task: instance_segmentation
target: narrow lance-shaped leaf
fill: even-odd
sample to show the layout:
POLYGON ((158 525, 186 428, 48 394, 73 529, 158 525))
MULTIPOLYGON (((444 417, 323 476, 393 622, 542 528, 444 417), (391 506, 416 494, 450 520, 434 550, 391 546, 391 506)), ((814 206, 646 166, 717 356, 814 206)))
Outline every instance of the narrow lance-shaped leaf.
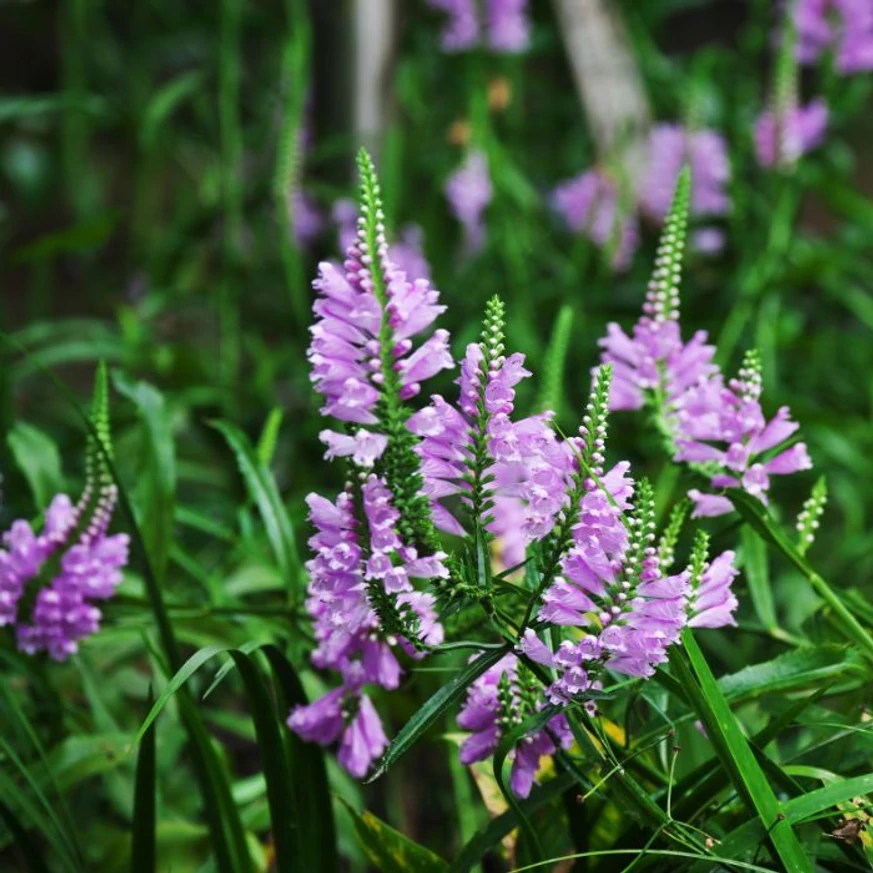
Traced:
POLYGON ((281 573, 295 602, 302 597, 301 585, 302 581, 301 566, 295 543, 292 524, 281 498, 273 476, 251 445, 247 437, 234 425, 224 421, 216 421, 211 424, 221 433, 234 453, 248 493, 257 506, 264 523, 269 540, 281 573))
POLYGON ((483 653, 463 669, 449 682, 438 690, 412 717, 404 726, 395 738, 385 753, 378 768, 368 781, 373 781, 382 775, 453 705, 458 701, 472 682, 507 654, 510 649, 506 646, 483 653))
MULTIPOLYGON (((131 873, 154 873, 156 862, 156 727, 152 724, 145 733, 139 748, 136 767, 132 827, 131 858, 131 873)), ((150 688, 149 699, 152 697, 150 688)))
POLYGON ((691 632, 687 629, 683 635, 683 650, 674 648, 670 658, 670 663, 684 687, 704 725, 718 755, 731 774, 736 787, 759 816, 779 857, 788 869, 797 873, 812 873, 813 868, 806 853, 789 823, 785 820, 784 813, 769 781, 755 757, 691 632))

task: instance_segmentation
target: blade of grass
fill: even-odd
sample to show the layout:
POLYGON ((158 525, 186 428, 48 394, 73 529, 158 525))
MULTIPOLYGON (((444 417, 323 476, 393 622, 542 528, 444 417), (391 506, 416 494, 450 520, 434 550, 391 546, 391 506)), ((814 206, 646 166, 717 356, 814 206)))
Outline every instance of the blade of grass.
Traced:
POLYGON ((144 735, 138 751, 135 778, 131 850, 131 873, 154 873, 156 866, 156 739, 155 726, 151 725, 144 735))
POLYGON ((29 873, 51 873, 35 842, 21 823, 4 801, 0 800, 0 817, 13 837, 15 845, 19 850, 24 860, 29 873))
POLYGON ((806 853, 789 823, 768 779, 761 768, 747 740, 741 731, 732 712, 691 632, 687 629, 683 635, 683 649, 674 648, 670 663, 702 721, 721 761, 731 774, 736 788, 759 816, 780 859, 791 873, 812 873, 813 869, 806 853))
POLYGON ((292 603, 298 603, 302 597, 302 574, 291 522, 280 496, 273 476, 251 445, 247 437, 236 426, 224 421, 215 421, 211 423, 224 437, 235 456, 247 490, 257 506, 263 520, 270 543, 280 570, 290 592, 292 603))
POLYGON ((298 843, 306 836, 300 826, 293 789, 294 778, 279 729, 280 722, 259 671, 250 657, 241 651, 231 650, 230 655, 237 667, 245 687, 255 728, 265 778, 275 857, 275 873, 291 873, 304 868, 298 843))
MULTIPOLYGON (((301 865, 299 869, 333 873, 338 870, 336 830, 325 761, 325 754, 320 746, 304 742, 288 729, 285 733, 285 743, 291 774, 291 786, 296 798, 295 802, 301 835, 306 835, 300 841, 301 865)), ((276 680, 277 695, 286 713, 295 706, 308 704, 308 699, 295 670, 288 658, 274 645, 266 645, 261 650, 269 662, 276 680)))

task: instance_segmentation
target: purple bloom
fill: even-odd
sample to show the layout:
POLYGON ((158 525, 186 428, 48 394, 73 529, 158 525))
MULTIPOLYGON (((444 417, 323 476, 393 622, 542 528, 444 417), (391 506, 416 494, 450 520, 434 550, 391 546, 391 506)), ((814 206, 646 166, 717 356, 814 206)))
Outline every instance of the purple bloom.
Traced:
POLYGON ((307 249, 312 243, 324 230, 324 217, 314 200, 300 189, 296 188, 289 193, 288 202, 288 213, 296 245, 301 249, 307 249))
MULTIPOLYGON (((457 719, 458 725, 471 733, 461 745, 460 758, 463 764, 470 764, 488 758, 494 753, 504 732, 521 723, 545 704, 543 698, 533 699, 535 683, 526 682, 515 655, 507 655, 478 678, 468 689, 466 699, 457 719)), ((521 798, 528 797, 543 758, 552 755, 560 748, 569 748, 574 740, 564 715, 555 715, 548 723, 546 727, 522 737, 510 754, 512 762, 510 784, 514 793, 521 798)))
POLYGON ((627 675, 647 677, 666 659, 666 648, 677 641, 686 620, 686 599, 689 593, 688 573, 665 578, 660 575, 656 550, 652 545, 645 545, 641 564, 637 566, 631 550, 632 543, 622 518, 622 511, 627 508, 632 484, 625 476, 628 465, 622 464, 605 477, 604 484, 611 494, 613 501, 593 483, 581 501, 579 522, 573 529, 573 545, 562 561, 561 573, 545 593, 538 618, 553 624, 583 628, 587 631, 578 643, 564 642, 552 659, 552 665, 562 674, 548 691, 553 702, 566 702, 590 689, 599 665, 627 675))
MULTIPOLYGON (((725 140, 720 134, 710 130, 687 130, 677 124, 659 124, 650 133, 648 163, 640 194, 641 207, 658 221, 663 221, 669 210, 676 179, 686 162, 691 167, 691 196, 690 211, 693 216, 720 216, 728 213, 730 205, 725 188, 731 176, 725 140)), ((712 238, 706 237, 702 246, 695 246, 699 251, 710 252, 721 248, 713 246, 712 238)))
MULTIPOLYGON (((488 523, 488 529, 497 534, 506 533, 510 517, 524 517, 520 532, 526 543, 547 535, 562 504, 566 485, 564 473, 569 469, 569 452, 558 444, 546 416, 536 416, 513 422, 515 386, 531 374, 523 367, 524 355, 516 354, 500 358, 498 364, 483 374, 483 353, 480 344, 470 344, 461 366, 459 408, 451 405, 438 395, 432 396, 430 405, 413 414, 408 421, 408 428, 422 440, 415 449, 421 458, 425 493, 431 500, 435 525, 450 533, 463 534, 463 528, 441 501, 452 495, 467 495, 469 488, 467 472, 473 460, 472 447, 480 426, 478 402, 481 395, 486 415, 485 431, 490 465, 485 475, 492 480, 493 512, 494 520, 488 523), (551 492, 541 493, 546 486, 552 486, 551 492)), ((513 554, 518 555, 519 543, 513 554)))
POLYGON ((402 671, 392 647, 399 645, 413 658, 421 655, 408 640, 386 637, 368 597, 369 586, 377 586, 396 599, 398 607, 411 611, 417 618, 419 639, 427 645, 439 645, 444 635, 436 615, 433 595, 414 590, 411 579, 447 578, 442 552, 420 557, 415 549, 405 546, 396 528, 400 513, 394 508, 390 491, 382 479, 370 473, 361 488, 361 509, 366 523, 367 541, 361 541, 362 528, 355 510, 355 499, 350 491, 342 492, 334 503, 314 493, 306 498, 316 532, 308 541, 315 555, 306 565, 310 575, 307 609, 313 620, 316 647, 311 657, 315 667, 339 671, 343 684, 312 704, 292 710, 287 724, 304 739, 328 745, 340 738, 339 761, 354 775, 363 777, 372 761, 381 754, 387 742, 374 707, 362 690, 365 685, 377 685, 389 690, 398 688, 402 671))
POLYGON ((837 70, 844 75, 873 70, 873 5, 867 0, 796 0, 791 9, 793 24, 797 37, 796 54, 801 63, 808 64, 816 62, 826 50, 835 49, 837 70))
POLYGON ((731 589, 731 585, 738 572, 733 563, 735 556, 731 550, 721 554, 706 567, 696 588, 691 596, 689 607, 691 614, 688 624, 692 627, 714 628, 737 624, 732 615, 739 604, 731 589))
POLYGON ((444 51, 452 53, 468 50, 478 44, 480 37, 480 24, 476 6, 477 0, 428 0, 429 5, 433 8, 446 13, 449 17, 443 29, 441 36, 441 44, 444 51))
MULTIPOLYGON (((314 285, 319 295, 314 305, 316 321, 310 329, 312 337, 308 357, 312 366, 311 377, 316 389, 326 400, 322 413, 352 424, 375 425, 379 420, 376 407, 386 387, 384 326, 391 332, 388 344, 392 372, 391 387, 404 399, 415 395, 420 389, 420 382, 453 365, 445 331, 438 331, 415 350, 412 338, 428 328, 445 307, 438 305, 438 294, 423 277, 412 281, 391 262, 381 226, 377 233, 376 252, 370 252, 361 218, 355 242, 349 247, 343 267, 323 261, 314 285)), ((359 450, 367 438, 358 432, 353 443, 327 431, 323 438, 329 444, 328 456, 347 455, 362 457, 369 466, 378 458, 377 449, 386 447, 384 440, 370 439, 363 454, 359 450)))
POLYGON ((446 182, 445 191, 452 213, 463 226, 466 251, 470 254, 474 254, 480 250, 484 242, 485 229, 483 213, 493 197, 493 192, 487 158, 481 151, 470 151, 465 160, 446 182))
MULTIPOLYGON (((714 488, 741 488, 766 503, 771 475, 785 475, 811 468, 812 464, 805 443, 798 443, 771 456, 771 452, 787 440, 799 427, 790 418, 789 407, 782 407, 768 423, 760 406, 761 385, 760 375, 746 368, 725 388, 718 377, 689 391, 676 402, 675 423, 677 460, 707 465, 715 471, 710 477, 714 488)), ((704 494, 696 489, 688 493, 696 505, 692 517, 717 516, 733 510, 728 498, 704 494)))
POLYGON ((484 0, 485 12, 484 20, 480 14, 477 0, 428 0, 429 6, 447 14, 448 18, 441 35, 441 44, 444 51, 454 53, 472 49, 484 41, 491 50, 498 53, 520 53, 528 48, 530 26, 527 13, 527 0, 484 0))
POLYGON ((126 534, 106 535, 117 498, 116 487, 109 485, 101 487, 87 525, 71 546, 69 541, 90 503, 92 491, 88 487, 75 507, 66 495, 57 495, 46 512, 44 529, 38 537, 34 535, 30 525, 22 521, 15 522, 4 540, 9 549, 0 553, 0 624, 16 623, 17 648, 29 654, 45 651, 55 660, 64 660, 78 651, 79 642, 99 629, 101 613, 93 602, 110 599, 122 579, 121 570, 128 562, 128 538, 126 534), (25 618, 19 614, 18 605, 26 585, 35 583, 47 560, 60 551, 59 570, 49 583, 38 590, 30 616, 25 618))
POLYGON ((607 336, 601 339, 602 361, 614 365, 609 408, 619 410, 638 409, 643 406, 647 395, 656 391, 665 405, 671 406, 686 389, 713 375, 718 370, 712 362, 716 348, 706 343, 707 333, 698 331, 687 344, 682 342, 679 323, 678 298, 675 288, 669 288, 669 277, 660 273, 666 269, 661 265, 649 285, 642 315, 629 337, 615 322, 607 325, 607 336))
POLYGON ((431 280, 431 269, 424 252, 423 245, 423 230, 418 224, 406 224, 400 231, 396 240, 389 248, 389 256, 399 270, 403 271, 410 280, 420 279, 431 280))
POLYGON ((15 521, 10 528, 2 537, 4 548, 0 549, 0 627, 15 623, 18 618, 18 605, 27 584, 36 578, 45 562, 63 543, 77 522, 78 512, 66 495, 60 494, 54 498, 46 511, 44 529, 39 535, 35 534, 30 524, 22 520, 15 521))
POLYGON ((606 249, 611 252, 613 268, 621 272, 628 268, 637 245, 639 233, 636 216, 629 204, 622 203, 618 186, 608 175, 600 170, 593 169, 562 183, 553 191, 552 204, 571 231, 589 238, 597 247, 606 249))
POLYGON ((530 40, 530 25, 527 13, 527 0, 487 0, 487 17, 488 45, 493 51, 503 53, 520 53, 528 48, 530 40))
POLYGON ((786 110, 777 123, 777 115, 769 108, 757 120, 754 133, 755 145, 758 162, 765 167, 772 167, 782 163, 791 163, 820 144, 824 137, 828 120, 828 108, 822 99, 811 101, 806 107, 797 106, 786 110))

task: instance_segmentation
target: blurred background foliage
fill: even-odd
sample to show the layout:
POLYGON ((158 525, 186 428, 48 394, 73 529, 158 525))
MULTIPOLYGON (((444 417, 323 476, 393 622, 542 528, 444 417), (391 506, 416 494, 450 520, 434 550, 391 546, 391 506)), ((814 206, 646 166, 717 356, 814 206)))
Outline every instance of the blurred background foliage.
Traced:
MULTIPOLYGON (((302 555, 305 541, 304 494, 339 484, 339 472, 320 463, 318 401, 309 387, 306 353, 312 277, 319 259, 339 255, 330 207, 354 194, 354 154, 363 141, 377 155, 391 228, 418 222, 457 350, 476 334, 483 305, 496 292, 508 303, 510 343, 541 368, 559 309, 569 305, 574 317, 558 422, 577 422, 607 321, 629 325, 638 313, 659 229, 643 227, 643 243, 627 273, 615 274, 600 253, 564 230, 547 204, 556 183, 606 159, 576 92, 559 21, 550 3, 531 2, 535 28, 530 53, 514 57, 441 53, 438 15, 419 2, 400 3, 379 96, 385 108, 382 129, 362 130, 355 114, 357 56, 368 51, 366 31, 355 27, 351 3, 141 0, 127 5, 81 0, 0 3, 0 243, 5 254, 0 326, 15 339, 0 370, 0 443, 3 460, 2 522, 36 515, 56 488, 80 480, 81 429, 69 404, 42 367, 51 368, 84 399, 97 359, 106 360, 114 374, 118 465, 150 538, 166 562, 164 589, 184 647, 292 636, 277 563, 228 444, 209 421, 232 419, 273 467, 302 555), (484 250, 468 259, 442 187, 471 143, 487 151, 494 185, 484 250), (284 184, 301 184, 325 214, 324 230, 308 249, 297 248, 290 231, 284 184)), ((685 330, 707 328, 732 368, 750 345, 762 351, 769 412, 789 403, 832 494, 813 553, 817 569, 867 611, 873 559, 869 538, 873 468, 873 182, 871 80, 805 72, 801 90, 827 97, 832 113, 827 141, 787 179, 767 173, 755 164, 751 128, 769 93, 778 3, 759 0, 615 0, 654 120, 683 119, 692 104, 704 123, 728 136, 732 169, 725 249, 716 257, 691 254, 682 290, 685 330)), ((24 676, 62 794, 75 790, 74 821, 89 823, 79 838, 94 869, 123 869, 134 772, 126 747, 147 707, 150 624, 140 579, 132 573, 102 632, 73 665, 47 672, 3 648, 2 657, 24 676)), ((456 844, 455 811, 472 787, 421 752, 416 764, 367 792, 369 805, 395 826, 435 847, 456 844), (431 777, 439 790, 417 791, 431 777)), ((197 797, 181 759, 182 734, 160 734, 161 845, 176 845, 176 870, 197 869, 207 855, 207 833, 196 821, 197 797)), ((263 787, 246 712, 228 681, 213 694, 205 716, 238 777, 233 789, 253 834, 265 823, 263 787)), ((821 605, 785 563, 767 560, 780 627, 817 636, 821 605)), ((707 638, 718 673, 783 651, 764 633, 742 593, 746 632, 707 638)), ((611 450, 655 474, 665 457, 638 417, 614 418, 611 450)), ((812 482, 801 476, 779 487, 778 502, 795 514, 812 482)), ((363 856, 346 817, 340 816, 342 848, 360 866, 363 856)), ((361 808, 361 789, 333 770, 332 783, 354 807, 361 808)), ((673 476, 658 483, 663 507, 687 487, 673 476)), ((394 695, 398 724, 413 711, 409 697, 394 695)), ((827 747, 819 766, 829 767, 848 753, 827 747)), ((429 689, 440 680, 422 670, 413 681, 429 689)))

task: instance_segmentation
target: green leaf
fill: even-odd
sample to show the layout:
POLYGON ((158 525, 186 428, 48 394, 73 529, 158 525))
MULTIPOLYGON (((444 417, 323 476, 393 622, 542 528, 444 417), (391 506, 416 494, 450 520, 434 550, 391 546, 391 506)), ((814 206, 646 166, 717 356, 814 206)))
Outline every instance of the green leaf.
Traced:
MULTIPOLYGON (((857 796, 867 794, 873 791, 873 773, 838 781, 788 801, 783 806, 783 812, 789 825, 798 825, 810 820, 841 803, 849 801, 857 796)), ((736 858, 751 853, 765 837, 764 830, 759 820, 751 820, 732 831, 721 840, 718 847, 719 853, 726 858, 736 858)), ((696 864, 693 870, 708 873, 710 868, 696 864)), ((840 810, 834 809, 835 816, 841 814, 840 810)))
POLYGON ((0 800, 0 817, 13 837, 14 843, 26 863, 26 868, 29 873, 50 873, 49 869, 40 852, 35 842, 21 823, 4 801, 0 800))
POLYGON ((63 860, 67 868, 76 871, 84 871, 83 857, 78 841, 78 834, 65 818, 62 807, 59 813, 54 803, 44 794, 36 774, 4 738, 0 736, 0 751, 5 761, 16 769, 24 784, 13 778, 4 769, 0 769, 0 796, 15 809, 25 814, 63 860))
POLYGON ((154 93, 143 111, 139 126, 140 143, 145 150, 151 149, 156 142, 161 128, 170 115, 188 98, 196 93, 202 81, 203 75, 200 70, 191 70, 178 76, 165 84, 154 93))
POLYGON ((731 701, 743 700, 769 693, 795 691, 812 686, 817 687, 828 681, 837 682, 854 678, 862 679, 869 674, 868 665, 857 652, 835 644, 800 648, 786 653, 772 660, 752 665, 718 680, 718 685, 724 695, 731 701))
MULTIPOLYGON (((339 867, 334 816, 323 749, 318 745, 304 742, 289 729, 285 731, 285 742, 292 775, 290 784, 295 795, 298 826, 303 837, 300 841, 301 870, 310 870, 322 873, 335 873, 339 867)), ((281 700, 285 713, 297 705, 304 705, 309 702, 294 667, 282 652, 272 644, 262 649, 270 664, 276 679, 277 697, 281 700)))
POLYGON ((400 731, 386 751, 377 770, 367 781, 371 782, 383 775, 450 707, 456 703, 475 679, 496 663, 510 651, 510 646, 483 653, 459 672, 452 680, 442 687, 430 698, 425 702, 400 731))
POLYGON ((373 867, 383 873, 448 873, 448 864, 434 853, 411 840, 385 823, 368 811, 359 814, 352 808, 347 806, 348 811, 353 820, 360 843, 373 867))
POLYGON ((151 725, 144 735, 138 752, 135 779, 131 850, 131 873, 154 873, 156 866, 156 741, 155 726, 151 725))
POLYGON ((555 414, 556 418, 560 416, 563 399, 566 359, 570 346, 574 316, 574 309, 568 304, 564 304, 558 313, 547 348, 542 371, 542 388, 537 407, 541 412, 552 410, 555 414))
POLYGON ((142 381, 133 384, 121 375, 116 375, 114 382, 119 391, 135 405, 144 429, 145 439, 144 475, 141 480, 142 512, 142 529, 152 568, 160 584, 163 585, 173 534, 173 523, 176 481, 175 449, 170 418, 163 395, 152 386, 142 381))
POLYGON ((169 701, 187 682, 194 675, 212 658, 221 653, 230 651, 234 646, 214 644, 200 649, 191 656, 173 676, 155 701, 131 743, 131 747, 137 745, 143 738, 150 727, 169 701))
POLYGON ((267 798, 270 811, 271 830, 275 852, 275 873, 291 873, 304 868, 298 843, 309 835, 300 827, 293 790, 294 778, 280 731, 280 722, 259 671, 249 656, 237 650, 231 650, 230 654, 238 669, 245 687, 251 714, 254 721, 262 768, 266 780, 267 798))
POLYGON ((730 773, 737 789, 757 813, 767 832, 777 854, 788 870, 800 873, 812 873, 813 868, 806 853, 789 823, 784 820, 784 811, 735 718, 690 630, 686 630, 682 635, 684 650, 674 648, 670 662, 702 721, 718 756, 730 773))
POLYGON ((768 555, 764 541, 749 528, 745 526, 742 531, 742 556, 744 573, 748 584, 752 602, 757 618, 766 629, 772 630, 778 627, 769 576, 768 555))
POLYGON ((247 490, 257 506, 264 523, 277 563, 295 602, 302 597, 302 575, 301 566, 294 539, 293 528, 286 509, 281 499, 273 476, 252 447, 247 437, 235 426, 225 421, 216 421, 211 424, 222 433, 234 453, 247 490))
POLYGON ((63 490, 63 478, 60 454, 54 442, 44 433, 31 425, 21 422, 17 422, 7 436, 7 443, 17 465, 26 478, 37 506, 42 510, 46 509, 53 496, 63 490))
MULTIPOLYGON (((478 830, 464 846, 450 867, 449 873, 466 873, 505 837, 519 825, 516 810, 510 809, 493 819, 486 825, 478 830)), ((540 809, 559 797, 575 781, 572 774, 564 772, 547 783, 518 804, 523 815, 528 818, 540 809)))
POLYGON ((283 420, 283 410, 279 407, 275 407, 270 412, 265 423, 258 441, 257 448, 257 455, 263 465, 267 467, 272 461, 275 451, 279 433, 283 420))
POLYGON ((727 490, 727 495, 744 520, 761 538, 775 546, 807 579, 814 589, 831 608, 839 620, 838 625, 846 637, 858 645, 866 656, 873 661, 873 636, 858 621, 840 597, 821 576, 816 573, 796 548, 785 532, 775 521, 769 511, 760 501, 737 488, 727 490))

